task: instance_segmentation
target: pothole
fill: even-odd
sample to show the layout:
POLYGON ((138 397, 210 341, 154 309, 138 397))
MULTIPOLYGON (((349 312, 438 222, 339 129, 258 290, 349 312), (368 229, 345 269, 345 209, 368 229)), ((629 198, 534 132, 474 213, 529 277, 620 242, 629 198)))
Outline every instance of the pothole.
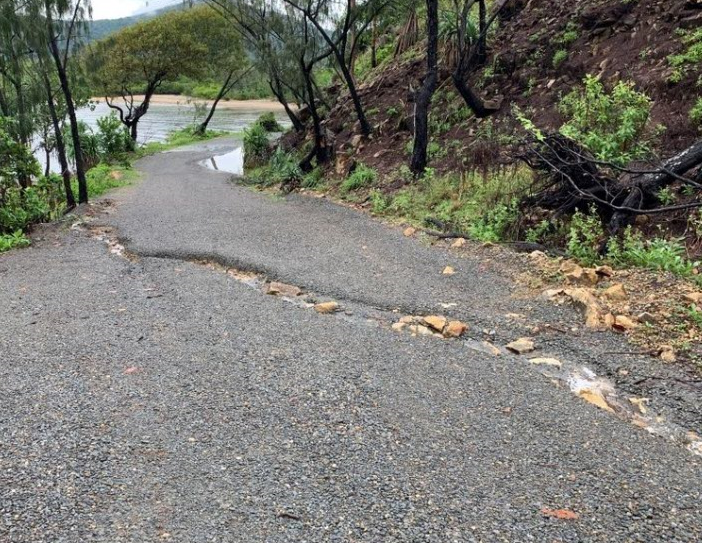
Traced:
MULTIPOLYGON (((414 337, 425 337, 441 341, 455 341, 474 351, 491 356, 512 356, 516 360, 529 364, 539 373, 549 379, 557 386, 567 387, 573 394, 603 410, 651 434, 682 445, 691 453, 702 456, 702 437, 654 414, 648 398, 623 398, 612 382, 599 376, 589 368, 540 353, 536 356, 533 344, 521 355, 513 354, 516 342, 510 345, 511 352, 505 347, 496 346, 485 337, 492 338, 492 334, 483 333, 481 337, 469 337, 470 328, 468 324, 439 315, 418 316, 414 315, 402 315, 398 310, 390 311, 352 302, 341 303, 297 286, 270 280, 263 274, 242 270, 210 260, 209 259, 180 259, 227 276, 262 294, 267 295, 304 310, 314 311, 359 325, 385 328, 389 331, 414 337)), ((129 252, 119 240, 114 229, 106 226, 91 225, 88 221, 80 221, 71 226, 73 230, 87 232, 93 238, 105 244, 111 254, 135 263, 139 256, 129 252)), ((453 304, 441 304, 447 308, 453 304)))

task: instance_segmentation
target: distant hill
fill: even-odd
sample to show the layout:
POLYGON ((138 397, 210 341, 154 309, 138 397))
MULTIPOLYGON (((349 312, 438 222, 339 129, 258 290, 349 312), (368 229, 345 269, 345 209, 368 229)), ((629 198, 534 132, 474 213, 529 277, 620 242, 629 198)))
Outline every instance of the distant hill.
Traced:
MULTIPOLYGON (((175 9, 182 9, 182 2, 178 1, 171 2, 172 5, 154 9, 145 8, 133 16, 116 19, 107 19, 89 21, 90 41, 97 41, 115 32, 144 20, 175 9)), ((163 5, 164 2, 158 2, 157 5, 163 5)), ((199 0, 195 3, 200 3, 199 0)))

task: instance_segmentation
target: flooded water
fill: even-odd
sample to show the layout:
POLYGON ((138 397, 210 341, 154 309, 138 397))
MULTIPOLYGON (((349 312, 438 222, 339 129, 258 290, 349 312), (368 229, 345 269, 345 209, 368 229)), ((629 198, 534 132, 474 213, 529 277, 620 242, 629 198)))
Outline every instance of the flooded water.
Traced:
POLYGON ((232 151, 224 154, 214 156, 200 163, 203 166, 211 170, 228 172, 237 175, 243 175, 244 171, 244 163, 243 149, 240 145, 232 151))
MULTIPOLYGON (((160 142, 165 141, 170 133, 196 123, 202 120, 203 115, 197 113, 193 102, 184 97, 182 102, 165 104, 153 103, 148 112, 139 123, 139 143, 160 142)), ((255 121, 266 109, 253 102, 251 108, 240 108, 234 109, 223 107, 218 108, 209 126, 210 130, 217 130, 235 132, 241 132, 255 121)), ((100 102, 92 108, 83 108, 78 111, 79 118, 95 130, 99 118, 110 115, 111 110, 104 102, 100 102)), ((285 127, 290 125, 289 120, 283 111, 275 112, 278 122, 285 127)), ((236 166, 232 161, 237 157, 224 158, 216 164, 236 166)), ((43 152, 38 151, 36 155, 44 167, 45 161, 43 152)), ((55 158, 52 161, 52 171, 61 171, 55 158)), ((223 167, 219 168, 212 166, 213 169, 232 171, 223 167)), ((241 173, 237 170, 232 173, 241 173)))

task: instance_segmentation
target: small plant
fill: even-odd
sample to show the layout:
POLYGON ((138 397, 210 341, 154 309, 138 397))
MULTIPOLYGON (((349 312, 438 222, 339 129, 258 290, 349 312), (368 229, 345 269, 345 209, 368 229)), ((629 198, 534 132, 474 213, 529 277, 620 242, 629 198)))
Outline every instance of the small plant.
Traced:
POLYGON ((15 248, 20 248, 27 247, 32 243, 20 229, 10 234, 4 234, 0 235, 0 254, 15 248))
POLYGON ((673 191, 671 187, 666 187, 660 190, 659 190, 656 196, 661 204, 667 206, 674 204, 676 202, 677 198, 673 191))
POLYGON ((342 184, 340 188, 343 193, 347 193, 353 191, 372 185, 377 179, 377 171, 362 164, 358 164, 356 168, 342 184))
POLYGON ((670 83, 675 83, 680 82, 687 73, 694 70, 698 70, 702 63, 702 29, 698 29, 694 31, 687 31, 683 30, 679 32, 684 49, 680 53, 668 56, 669 65, 673 68, 673 72, 669 79, 670 83))
POLYGON ((588 214, 577 211, 572 217, 568 234, 567 243, 567 250, 569 255, 574 258, 587 265, 592 265, 596 263, 601 259, 600 254, 600 247, 601 243, 604 238, 604 233, 600 218, 592 208, 588 214))
POLYGON ((371 209, 374 214, 381 215, 388 209, 389 203, 388 199, 381 191, 377 190, 373 190, 369 195, 371 204, 371 209))
POLYGON ((629 227, 620 241, 611 240, 609 244, 610 248, 609 256, 616 264, 641 267, 656 270, 668 271, 681 276, 691 276, 699 263, 691 261, 686 257, 685 246, 679 238, 670 240, 659 238, 655 238, 645 241, 640 232, 635 232, 629 227))
POLYGON ((553 42, 558 45, 565 47, 572 45, 579 37, 579 31, 577 25, 571 21, 566 25, 566 29, 561 33, 554 38, 553 42))
POLYGON ((278 122, 273 112, 266 112, 261 115, 255 123, 259 125, 267 132, 283 132, 283 128, 278 122))
POLYGON ((562 134, 582 144, 600 160, 613 162, 622 165, 645 154, 648 148, 648 143, 653 136, 649 123, 652 102, 646 95, 635 90, 633 83, 620 81, 608 92, 598 78, 588 75, 584 81, 584 89, 573 91, 562 99, 559 109, 564 116, 569 119, 560 129, 562 134))
POLYGON ((692 122, 698 126, 702 127, 702 98, 698 98, 698 100, 690 111, 689 116, 692 122))
POLYGON ((559 49, 554 55, 552 62, 554 69, 558 69, 568 58, 568 54, 567 50, 563 49, 559 49))
POLYGON ((302 180, 302 172, 297 159, 292 155, 284 151, 281 147, 277 147, 270 160, 268 170, 271 183, 295 183, 302 180))
POLYGON ((254 123, 251 127, 245 130, 243 139, 244 145, 244 159, 246 167, 264 164, 270 155, 270 147, 267 132, 259 123, 254 123))
POLYGON ((322 184, 324 172, 321 168, 317 167, 310 172, 304 175, 301 183, 301 187, 308 189, 318 189, 322 184))

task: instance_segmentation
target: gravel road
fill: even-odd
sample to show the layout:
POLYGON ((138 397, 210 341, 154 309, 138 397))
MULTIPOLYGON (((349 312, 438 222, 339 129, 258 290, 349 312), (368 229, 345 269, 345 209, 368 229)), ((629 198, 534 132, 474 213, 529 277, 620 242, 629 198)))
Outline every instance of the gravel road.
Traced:
MULTIPOLYGON (((318 199, 302 197, 276 198, 233 185, 225 175, 200 168, 197 161, 232 144, 222 140, 141 160, 144 181, 109 196, 115 203, 93 219, 119 236, 133 257, 118 256, 88 228, 46 228, 32 248, 0 255, 0 542, 251 542, 696 542, 702 540, 702 461, 680 445, 652 435, 574 396, 565 386, 546 379, 520 357, 486 355, 460 342, 398 334, 367 320, 367 314, 445 313, 470 323, 472 337, 500 344, 525 332, 508 314, 525 313, 530 323, 573 321, 572 310, 513 296, 516 288, 508 278, 479 257, 428 247, 357 212, 318 199), (214 266, 198 264, 206 259, 297 285, 323 299, 336 299, 348 313, 324 315, 261 293, 214 266), (446 264, 457 268, 454 277, 440 274, 446 264)), ((615 337, 553 334, 536 341, 549 354, 605 370, 627 364, 653 372, 655 360, 609 360, 601 353, 621 347, 615 337)), ((700 399, 697 391, 651 391, 661 410, 686 427, 698 428, 700 399)))

